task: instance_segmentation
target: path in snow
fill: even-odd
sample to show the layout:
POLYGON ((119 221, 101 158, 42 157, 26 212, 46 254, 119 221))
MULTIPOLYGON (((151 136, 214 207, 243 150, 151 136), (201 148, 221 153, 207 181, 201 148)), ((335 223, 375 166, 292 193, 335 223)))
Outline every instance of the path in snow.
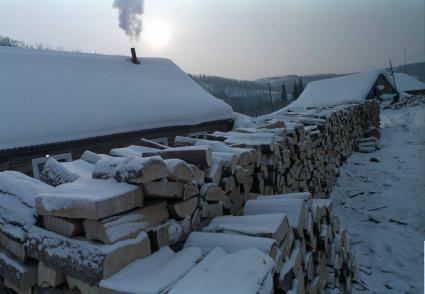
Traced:
POLYGON ((381 114, 381 149, 374 153, 367 154, 355 153, 341 169, 341 174, 331 196, 336 202, 335 211, 342 221, 343 225, 349 232, 358 262, 358 277, 361 284, 353 284, 355 293, 423 293, 425 222, 425 96, 414 105, 398 110, 384 110, 381 114), (380 159, 377 163, 368 161, 373 157, 380 159))

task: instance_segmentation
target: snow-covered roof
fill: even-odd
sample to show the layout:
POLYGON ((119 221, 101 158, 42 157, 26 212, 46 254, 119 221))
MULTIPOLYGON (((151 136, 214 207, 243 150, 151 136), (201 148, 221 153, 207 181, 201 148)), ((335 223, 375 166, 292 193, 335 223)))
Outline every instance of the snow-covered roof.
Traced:
POLYGON ((299 98, 286 107, 274 113, 275 114, 280 114, 289 110, 297 110, 315 107, 325 107, 337 105, 365 99, 371 90, 376 81, 381 74, 388 79, 387 74, 382 70, 375 70, 373 71, 365 72, 329 79, 310 82, 302 93, 299 98))
MULTIPOLYGON (((423 90, 425 90, 425 83, 422 82, 411 76, 404 73, 394 73, 395 80, 396 86, 398 91, 405 92, 423 90)), ((393 84, 393 80, 391 78, 390 80, 391 84, 393 84)))
POLYGON ((142 58, 140 65, 132 64, 128 57, 75 53, 71 53, 4 47, 0 47, 0 74, 1 88, 0 111, 1 122, 0 127, 0 150, 42 144, 59 142, 132 131, 174 126, 192 125, 212 121, 232 118, 232 108, 228 105, 208 93, 192 80, 175 64, 171 60, 158 58, 142 58))

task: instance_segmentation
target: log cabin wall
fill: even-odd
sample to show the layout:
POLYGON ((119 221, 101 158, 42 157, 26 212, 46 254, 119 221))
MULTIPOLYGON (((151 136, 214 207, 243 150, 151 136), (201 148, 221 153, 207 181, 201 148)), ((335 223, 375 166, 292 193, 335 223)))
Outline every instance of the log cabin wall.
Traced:
POLYGON ((0 171, 9 170, 15 170, 34 177, 33 172, 32 159, 41 158, 47 155, 71 154, 73 159, 78 159, 84 151, 89 150, 98 153, 109 154, 111 149, 116 148, 125 147, 129 145, 137 145, 140 138, 154 139, 159 138, 167 138, 170 145, 173 142, 176 135, 186 136, 193 133, 210 133, 216 131, 228 131, 232 128, 233 120, 223 120, 188 126, 170 127, 124 133, 72 141, 27 147, 0 151, 0 171))

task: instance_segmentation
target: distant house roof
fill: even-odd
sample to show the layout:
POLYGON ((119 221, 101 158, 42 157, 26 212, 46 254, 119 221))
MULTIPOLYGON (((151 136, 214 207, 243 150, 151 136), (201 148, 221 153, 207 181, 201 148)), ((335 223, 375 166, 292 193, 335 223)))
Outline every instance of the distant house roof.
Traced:
POLYGON ((276 114, 290 110, 303 109, 313 107, 324 107, 337 105, 353 101, 357 101, 365 99, 372 89, 379 76, 382 75, 388 80, 387 74, 382 70, 375 70, 373 71, 365 72, 334 78, 310 82, 302 93, 299 98, 281 110, 277 111, 276 114))
POLYGON ((128 57, 90 54, 58 52, 4 47, 0 47, 0 78, 1 84, 0 93, 0 150, 80 139, 113 134, 173 126, 193 125, 207 122, 232 118, 232 108, 228 105, 208 93, 192 80, 175 64, 170 60, 157 58, 142 58, 139 65, 132 64, 128 57))
MULTIPOLYGON (((425 90, 425 83, 422 82, 411 76, 404 73, 394 73, 394 74, 397 90, 403 92, 416 91, 425 90)), ((391 78, 390 81, 392 85, 393 83, 392 79, 391 78)))

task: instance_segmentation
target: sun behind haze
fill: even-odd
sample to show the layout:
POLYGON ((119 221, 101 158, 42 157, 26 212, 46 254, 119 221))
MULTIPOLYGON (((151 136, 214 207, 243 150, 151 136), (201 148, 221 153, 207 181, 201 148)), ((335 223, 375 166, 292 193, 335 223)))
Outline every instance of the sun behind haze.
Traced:
POLYGON ((169 25, 166 21, 160 20, 156 20, 152 22, 145 23, 145 31, 142 37, 146 39, 147 43, 152 47, 160 49, 165 47, 169 45, 171 38, 171 30, 169 25))

